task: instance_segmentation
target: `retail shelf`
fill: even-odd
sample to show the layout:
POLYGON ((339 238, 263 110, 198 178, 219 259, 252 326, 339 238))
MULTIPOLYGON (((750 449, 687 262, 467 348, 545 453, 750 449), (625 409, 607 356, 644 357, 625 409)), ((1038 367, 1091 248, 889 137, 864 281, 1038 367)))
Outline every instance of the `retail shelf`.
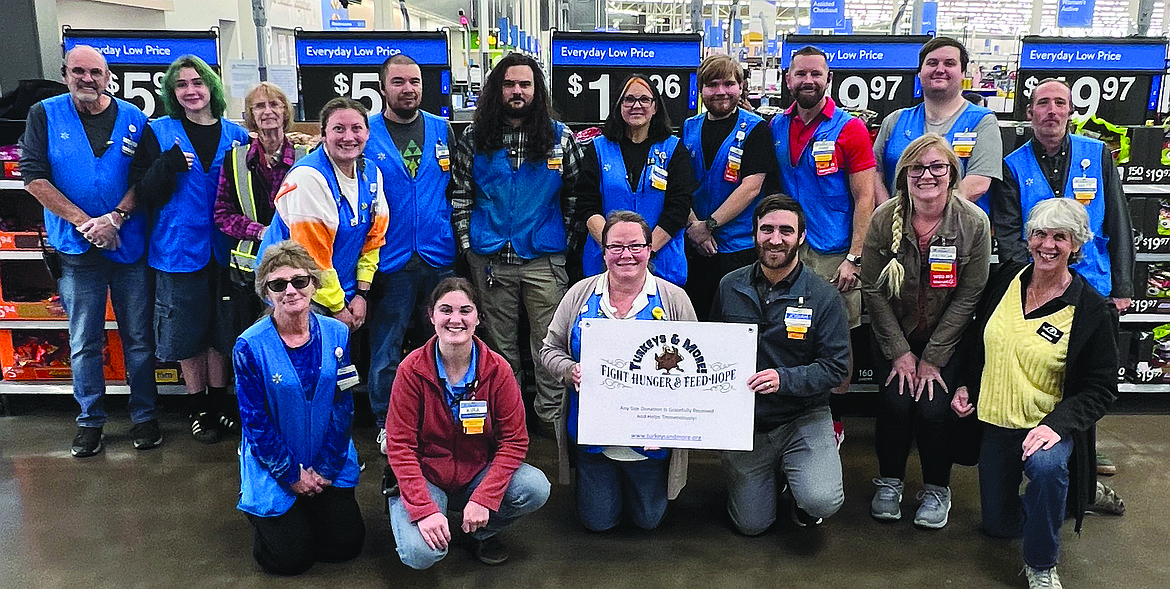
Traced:
POLYGON ((24 185, 23 181, 19 180, 4 179, 0 179, 0 189, 9 189, 22 190, 24 189, 24 185))
MULTIPOLYGON (((0 394, 73 394, 72 382, 67 381, 0 381, 0 394)), ((106 390, 107 394, 115 394, 122 395, 129 394, 129 385, 113 382, 107 382, 106 390)), ((185 393, 185 388, 181 385, 158 385, 158 393, 166 395, 180 395, 185 393)))
POLYGON ((1170 384, 1144 384, 1122 383, 1118 385, 1118 391, 1125 393, 1170 393, 1170 384))
POLYGON ((1137 262, 1170 262, 1170 253, 1137 253, 1135 257, 1137 262))
POLYGON ((1170 314, 1146 313, 1148 314, 1129 314, 1120 316, 1120 321, 1124 323, 1170 323, 1170 314))
POLYGON ((26 250, 22 251, 14 250, 0 250, 0 261, 7 260, 41 260, 43 256, 41 251, 35 250, 26 250))
MULTIPOLYGON (((69 325, 67 320, 28 320, 18 319, 10 320, 0 319, 0 329, 68 329, 69 325)), ((110 330, 114 330, 118 329, 116 321, 105 321, 105 329, 110 330)))
POLYGON ((1125 184, 1122 191, 1127 195, 1141 195, 1148 194, 1152 195, 1163 194, 1170 194, 1170 185, 1153 185, 1131 184, 1125 184))

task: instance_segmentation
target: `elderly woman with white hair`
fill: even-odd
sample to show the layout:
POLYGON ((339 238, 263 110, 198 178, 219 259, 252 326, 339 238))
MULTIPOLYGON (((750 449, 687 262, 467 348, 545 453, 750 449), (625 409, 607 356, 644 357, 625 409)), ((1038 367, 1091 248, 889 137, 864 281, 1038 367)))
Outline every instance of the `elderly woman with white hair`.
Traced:
POLYGON ((1077 532, 1095 493, 1095 425, 1117 395, 1117 346, 1112 333, 1110 305, 1069 265, 1077 263, 1092 238, 1085 207, 1074 200, 1060 198, 1041 201, 1031 211, 1025 229, 1032 264, 1024 266, 1004 264, 990 280, 964 342, 963 366, 951 407, 962 418, 976 412, 983 431, 979 459, 979 473, 983 531, 992 537, 1023 538, 1023 558, 1030 587, 1060 587, 1055 568, 1059 555, 1060 530, 1067 509, 1075 514, 1077 532), (1022 475, 1030 480, 1021 499, 1019 491, 1022 475))

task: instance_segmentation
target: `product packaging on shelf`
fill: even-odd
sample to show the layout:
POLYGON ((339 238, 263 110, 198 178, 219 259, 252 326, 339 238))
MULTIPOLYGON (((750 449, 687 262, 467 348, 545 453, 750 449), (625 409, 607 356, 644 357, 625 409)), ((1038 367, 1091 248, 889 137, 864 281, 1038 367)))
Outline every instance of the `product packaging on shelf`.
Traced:
MULTIPOLYGON (((71 378, 69 337, 67 330, 0 330, 0 366, 3 370, 3 380, 51 380, 71 378)), ((125 372, 120 339, 116 331, 107 331, 107 342, 103 352, 105 380, 125 380, 125 372)))
POLYGON ((1134 299, 1126 314, 1170 314, 1170 262, 1136 262, 1134 270, 1134 299))
POLYGON ((1170 199, 1151 197, 1130 197, 1128 201, 1133 229, 1136 252, 1141 253, 1170 253, 1170 199))
MULTIPOLYGON (((48 272, 43 261, 37 260, 7 260, 0 263, 0 319, 66 320, 67 317, 57 292, 57 285, 48 272)), ((107 299, 106 320, 114 320, 112 305, 107 299)), ((0 329, 4 324, 0 322, 0 329)))

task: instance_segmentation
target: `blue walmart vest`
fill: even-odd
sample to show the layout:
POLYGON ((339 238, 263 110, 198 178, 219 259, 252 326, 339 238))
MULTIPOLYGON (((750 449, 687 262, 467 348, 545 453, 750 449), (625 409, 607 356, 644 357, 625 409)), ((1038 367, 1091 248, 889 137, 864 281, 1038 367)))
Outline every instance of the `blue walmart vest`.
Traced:
MULTIPOLYGON (((892 197, 895 192, 895 179, 896 165, 901 155, 912 141, 923 135, 926 129, 925 108, 924 103, 913 107, 903 109, 887 141, 883 155, 883 162, 886 186, 892 197)), ((985 116, 994 113, 990 109, 968 103, 947 132, 943 135, 949 143, 953 144, 955 134, 961 132, 974 132, 976 127, 985 116)), ((975 203, 987 214, 990 210, 990 197, 985 194, 975 203)), ((960 178, 966 174, 967 158, 959 158, 960 166, 960 178)))
POLYGON ((847 251, 851 242, 854 203, 849 188, 848 173, 838 161, 839 171, 825 176, 817 176, 812 150, 813 142, 826 141, 835 143, 846 123, 854 118, 838 107, 831 118, 820 123, 799 158, 796 166, 791 165, 789 134, 792 115, 778 114, 771 122, 775 153, 777 158, 784 191, 800 203, 806 218, 807 239, 810 247, 816 252, 824 254, 839 254, 847 251))
MULTIPOLYGON (((694 195, 693 208, 698 218, 706 219, 723 204, 739 184, 725 181, 724 174, 731 146, 741 148, 743 142, 757 124, 763 122, 762 118, 741 108, 738 112, 736 126, 721 145, 709 170, 705 168, 705 158, 702 148, 702 126, 707 114, 701 113, 684 121, 681 137, 684 144, 690 153, 697 183, 699 187, 694 195)), ((717 229, 714 236, 720 253, 731 253, 753 248, 755 243, 752 228, 752 213, 759 198, 758 194, 756 199, 737 216, 717 229)))

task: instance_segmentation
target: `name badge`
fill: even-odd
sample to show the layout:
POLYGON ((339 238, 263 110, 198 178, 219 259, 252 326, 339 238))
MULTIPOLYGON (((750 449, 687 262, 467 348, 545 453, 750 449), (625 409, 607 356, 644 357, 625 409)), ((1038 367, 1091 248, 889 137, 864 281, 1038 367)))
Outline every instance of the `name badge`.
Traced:
POLYGON ((439 142, 436 146, 436 151, 435 156, 438 163, 443 172, 448 172, 450 167, 450 158, 449 149, 444 145, 439 142))
POLYGON ((826 176, 838 172, 839 168, 836 158, 836 145, 834 141, 815 141, 812 146, 812 153, 816 169, 817 176, 826 176))
POLYGON ((555 170, 560 170, 562 166, 562 158, 558 156, 554 157, 549 157, 547 160, 547 165, 548 169, 555 170))
POLYGON ((961 158, 966 158, 970 156, 977 139, 977 133, 973 132, 959 132, 954 134, 954 139, 952 143, 952 147, 956 155, 961 158))
POLYGON ((1037 334, 1047 341, 1053 344, 1057 344, 1064 334, 1059 328, 1047 322, 1043 322, 1041 326, 1037 331, 1037 334))
POLYGON ((487 400, 465 400, 459 402, 458 412, 460 420, 471 418, 481 418, 487 415, 487 400))
POLYGON ((124 137, 122 143, 121 149, 123 154, 129 156, 134 156, 136 152, 137 143, 128 137, 124 137))
POLYGON ((1076 200, 1083 205, 1088 205, 1096 197, 1098 190, 1097 178, 1087 177, 1073 177, 1073 195, 1076 200))
POLYGON ((461 424, 463 429, 463 433, 468 435, 483 434, 485 419, 481 417, 478 418, 469 418, 461 419, 461 424))
POLYGON ((931 246, 928 259, 929 267, 929 285, 933 288, 952 288, 957 287, 957 246, 936 246, 931 246))
POLYGON ((667 186, 667 174, 665 169, 657 165, 653 165, 650 169, 650 176, 651 184, 654 189, 665 191, 667 186))
POLYGON ((739 172, 741 165, 743 152, 742 148, 733 146, 729 150, 727 164, 724 173, 724 180, 731 182, 737 182, 739 178, 739 172))
POLYGON ((812 324, 813 309, 804 307, 788 307, 785 312, 785 326, 787 333, 789 339, 804 340, 805 336, 812 324))
POLYGON ((352 364, 338 368, 337 373, 337 387, 342 390, 347 390, 357 385, 360 381, 356 367, 352 364))

